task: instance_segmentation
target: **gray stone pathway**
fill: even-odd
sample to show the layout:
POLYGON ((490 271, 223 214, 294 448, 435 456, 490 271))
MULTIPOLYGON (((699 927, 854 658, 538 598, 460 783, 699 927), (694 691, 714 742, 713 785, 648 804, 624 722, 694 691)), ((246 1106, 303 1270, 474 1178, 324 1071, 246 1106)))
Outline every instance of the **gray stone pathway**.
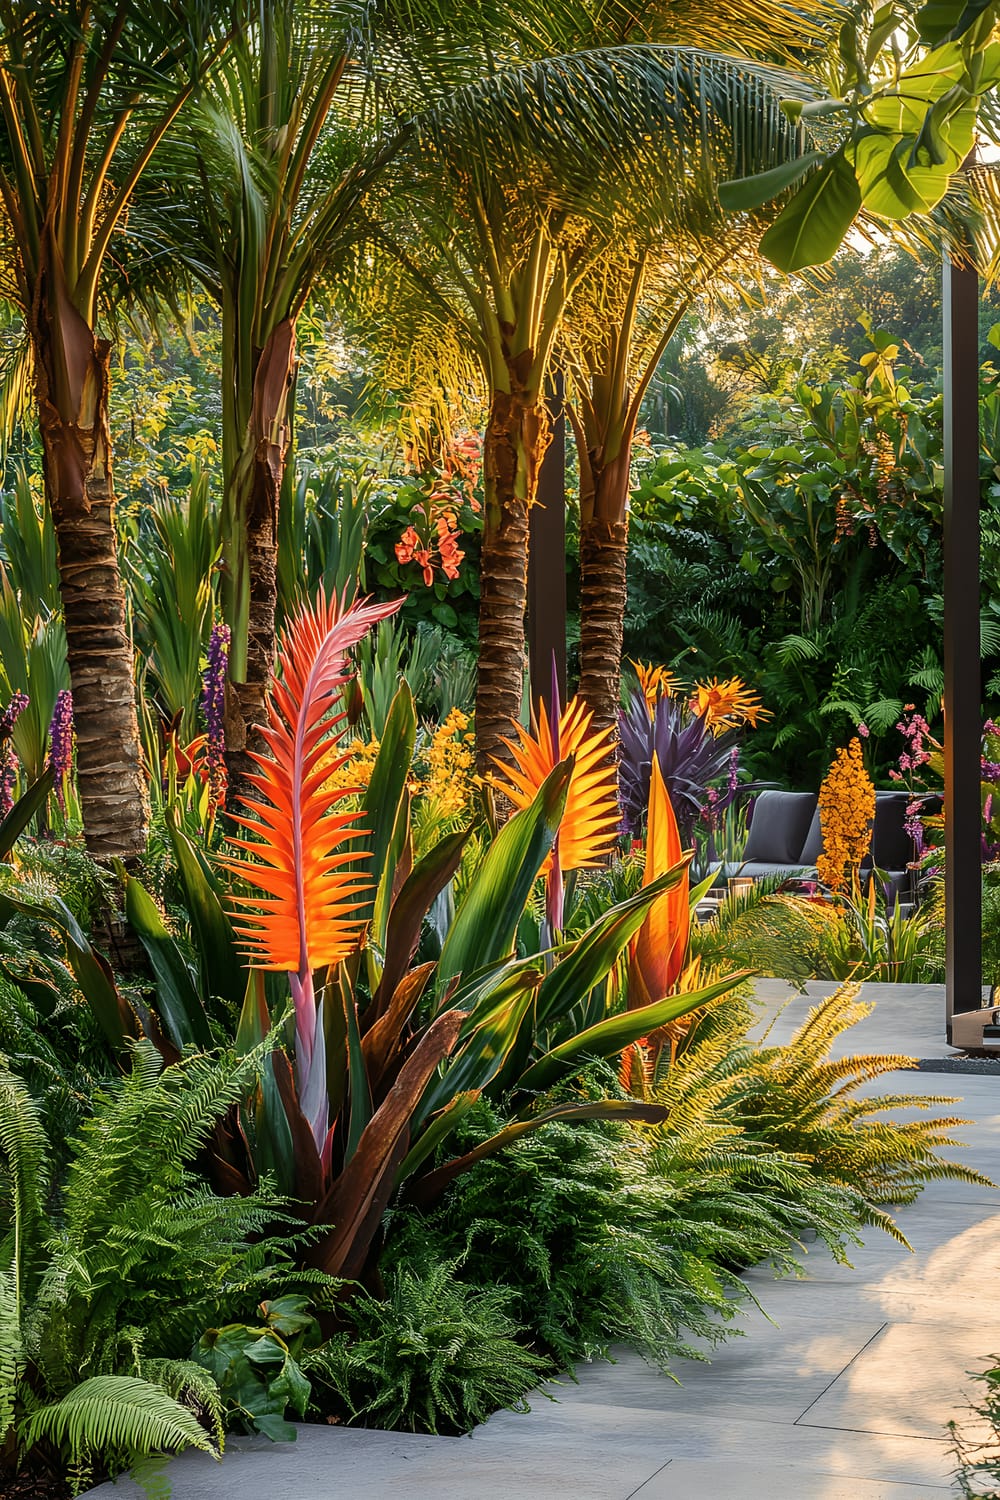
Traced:
MULTIPOLYGON (((450 1439, 321 1427, 303 1428, 295 1446, 233 1440, 220 1467, 201 1455, 184 1455, 171 1465, 174 1500, 475 1500, 748 1500, 926 1500, 956 1493, 945 1423, 964 1414, 969 1371, 1000 1352, 997 1246, 1000 1241, 1000 1194, 954 1182, 929 1184, 916 1203, 898 1213, 914 1255, 880 1233, 871 1233, 849 1268, 836 1266, 820 1246, 808 1257, 804 1280, 775 1282, 762 1267, 746 1276, 768 1315, 752 1311, 742 1320, 746 1335, 719 1346, 709 1363, 677 1362, 678 1386, 626 1351, 615 1365, 593 1364, 548 1389, 559 1399, 534 1398, 530 1414, 498 1413, 468 1438, 450 1439)), ((904 1052, 921 1058, 946 1057, 941 986, 866 986, 877 1011, 848 1037, 849 1050, 904 1052)), ((1000 1174, 1000 1081, 991 1076, 914 1072, 891 1076, 887 1083, 916 1093, 962 1096, 954 1111, 969 1119, 961 1159, 995 1178, 1000 1174)), ((774 1035, 785 1038, 823 985, 811 985, 780 1014, 774 1035)), ((91 1493, 131 1500, 141 1493, 130 1480, 91 1493)), ((776 1004, 790 992, 778 982, 764 982, 760 993, 776 1004)))

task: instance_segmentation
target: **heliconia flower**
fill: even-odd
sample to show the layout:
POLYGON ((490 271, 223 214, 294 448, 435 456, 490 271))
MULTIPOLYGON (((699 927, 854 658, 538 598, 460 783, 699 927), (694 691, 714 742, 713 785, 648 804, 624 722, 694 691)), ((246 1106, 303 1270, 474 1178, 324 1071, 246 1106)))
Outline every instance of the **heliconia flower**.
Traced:
MULTIPOLYGON (((630 947, 628 978, 628 1007, 633 1009, 658 1001, 672 992, 683 973, 687 959, 690 931, 689 877, 686 865, 681 880, 655 901, 630 947)), ((643 884, 647 885, 682 862, 684 858, 678 825, 656 758, 652 762, 646 838, 646 855, 643 884)))
POLYGON ((0 714, 0 817, 5 817, 13 808, 13 794, 16 783, 17 765, 11 738, 16 721, 29 704, 29 696, 21 691, 14 691, 6 707, 0 714))
POLYGON ((747 723, 754 727, 761 717, 770 717, 769 711, 764 709, 757 694, 747 687, 739 677, 725 680, 712 679, 708 682, 696 684, 690 705, 693 712, 704 720, 715 733, 747 723))
POLYGON ((206 748, 210 805, 213 812, 225 803, 228 781, 225 757, 225 736, 224 723, 226 679, 231 638, 231 631, 229 625, 218 623, 212 627, 207 654, 208 662, 203 680, 202 705, 207 727, 206 748))
POLYGON ((49 744, 48 765, 53 773, 56 796, 61 810, 65 815, 65 786, 72 769, 74 732, 72 696, 70 690, 62 690, 58 693, 49 729, 49 744))
POLYGON ((340 739, 345 715, 329 713, 349 678, 347 654, 377 622, 397 612, 402 601, 380 604, 357 601, 343 614, 336 598, 328 601, 321 590, 316 602, 306 604, 288 626, 279 647, 280 675, 273 676, 267 700, 268 726, 261 731, 268 753, 251 755, 259 770, 250 780, 260 796, 242 799, 248 815, 234 820, 253 836, 231 841, 249 857, 219 861, 252 889, 250 894, 233 897, 238 935, 247 946, 252 967, 289 972, 296 1017, 296 1071, 299 1099, 322 1159, 326 1149, 329 1114, 321 1014, 313 988, 313 970, 336 963, 358 949, 363 934, 358 900, 367 883, 350 865, 361 857, 357 812, 337 813, 336 806, 348 793, 328 782, 348 756, 330 759, 330 747, 340 739))

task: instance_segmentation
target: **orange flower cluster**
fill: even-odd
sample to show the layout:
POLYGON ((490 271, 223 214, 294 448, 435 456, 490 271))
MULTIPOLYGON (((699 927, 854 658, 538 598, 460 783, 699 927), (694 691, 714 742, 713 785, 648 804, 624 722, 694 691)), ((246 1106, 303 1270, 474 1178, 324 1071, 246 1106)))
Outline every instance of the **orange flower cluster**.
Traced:
POLYGON ((406 528, 399 542, 395 543, 395 555, 402 565, 414 561, 421 567, 424 584, 429 587, 434 584, 435 553, 437 562, 447 579, 453 579, 459 576, 459 566, 466 554, 458 545, 459 533, 456 526, 456 518, 453 511, 447 510, 437 517, 434 523, 436 534, 436 543, 432 543, 430 538, 423 539, 412 524, 406 528))
POLYGON ((864 766, 860 741, 856 736, 847 748, 839 749, 818 794, 823 847, 816 866, 820 882, 835 892, 858 885, 860 864, 869 850, 871 828, 875 813, 875 790, 864 766))
POLYGON ((682 687, 680 680, 673 672, 663 666, 648 664, 637 661, 631 661, 651 715, 655 707, 657 699, 662 696, 674 696, 682 687))
POLYGON ((738 677, 725 680, 714 678, 710 681, 695 684, 691 690, 668 668, 632 661, 633 666, 651 716, 660 697, 679 697, 690 691, 689 707, 695 715, 703 718, 715 734, 748 723, 755 728, 759 719, 771 716, 755 693, 738 677))
POLYGON ((755 728, 759 718, 771 716, 763 707, 757 694, 748 688, 739 677, 721 681, 715 678, 708 682, 696 684, 691 700, 692 711, 698 716, 703 718, 716 735, 729 728, 739 727, 746 722, 755 728))

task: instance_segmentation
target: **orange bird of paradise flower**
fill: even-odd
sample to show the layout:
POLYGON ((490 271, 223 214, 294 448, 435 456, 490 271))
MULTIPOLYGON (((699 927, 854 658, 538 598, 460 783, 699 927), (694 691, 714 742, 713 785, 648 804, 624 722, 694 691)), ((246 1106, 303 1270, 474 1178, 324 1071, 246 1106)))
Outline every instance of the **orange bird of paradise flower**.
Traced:
POLYGON ((574 764, 568 787, 564 812, 553 847, 541 870, 546 878, 546 919, 553 938, 563 924, 563 871, 598 866, 613 847, 620 821, 613 763, 609 757, 612 729, 592 732, 592 712, 575 696, 560 713, 557 684, 554 673, 552 707, 548 718, 541 703, 530 733, 514 720, 518 740, 505 740, 514 761, 513 767, 493 757, 502 777, 497 783, 518 811, 528 807, 555 766, 573 756, 574 764))
POLYGON ((770 717, 769 712, 763 708, 758 695, 746 686, 739 677, 725 680, 714 678, 708 682, 696 684, 690 703, 692 711, 699 717, 704 718, 709 727, 717 734, 728 728, 734 728, 748 722, 754 728, 760 718, 770 717))
POLYGON ((655 709, 657 700, 662 696, 673 697, 682 686, 680 679, 667 668, 632 660, 631 664, 635 672, 640 687, 651 715, 655 709))
MULTIPOLYGON (((493 757, 502 778, 502 791, 519 811, 531 804, 549 773, 563 760, 574 757, 574 766, 558 836, 558 858, 563 871, 599 866, 614 844, 620 822, 613 768, 608 758, 613 730, 591 731, 593 714, 580 699, 573 697, 552 724, 540 703, 538 716, 533 715, 531 732, 515 722, 518 740, 505 739, 515 762, 512 766, 493 757)), ((547 873, 554 861, 550 853, 542 872, 547 873)))

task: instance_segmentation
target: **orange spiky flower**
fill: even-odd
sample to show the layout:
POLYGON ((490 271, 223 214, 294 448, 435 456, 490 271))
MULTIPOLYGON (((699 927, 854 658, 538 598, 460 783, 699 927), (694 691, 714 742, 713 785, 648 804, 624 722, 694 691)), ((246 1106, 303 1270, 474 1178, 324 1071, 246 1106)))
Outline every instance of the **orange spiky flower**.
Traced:
POLYGON ((631 664, 635 672, 649 711, 652 715, 659 697, 674 697, 683 686, 682 682, 673 672, 662 666, 647 664, 632 660, 631 664))
POLYGON ((505 795, 519 811, 529 806, 555 765, 572 756, 574 760, 563 816, 553 849, 541 870, 547 878, 549 925, 555 931, 562 927, 562 871, 598 867, 614 845, 620 821, 613 766, 609 757, 612 729, 592 732, 592 711, 575 695, 560 713, 557 684, 554 680, 551 711, 547 717, 542 703, 529 731, 515 722, 518 740, 505 740, 515 761, 513 767, 493 757, 502 777, 497 778, 505 795))
POLYGON ((707 682, 697 684, 689 704, 695 715, 703 718, 715 734, 749 723, 754 728, 759 718, 771 717, 764 708, 758 695, 746 686, 739 677, 725 680, 714 678, 707 682))
POLYGON ((253 894, 233 897, 240 924, 236 930, 247 946, 253 968, 289 971, 296 1013, 296 1062, 300 1099, 320 1151, 325 1143, 328 1106, 325 1082, 325 1046, 315 1044, 321 1020, 313 993, 312 970, 339 961, 358 947, 362 926, 356 916, 361 878, 344 867, 359 858, 357 813, 338 814, 333 809, 347 792, 325 786, 333 769, 327 752, 340 733, 345 714, 329 712, 349 676, 345 655, 375 623, 398 610, 401 600, 386 604, 356 603, 345 611, 321 592, 314 604, 307 603, 289 625, 279 646, 280 675, 274 674, 267 700, 268 726, 261 731, 269 753, 251 755, 259 771, 248 780, 261 796, 241 798, 248 814, 234 820, 255 837, 231 840, 251 858, 219 861, 253 888, 253 894))
MULTIPOLYGON (((682 879, 655 901, 631 945, 628 978, 628 1007, 632 1009, 654 1003, 671 993, 677 985, 685 966, 690 935, 689 878, 686 866, 682 879)), ((646 856, 643 885, 647 885, 685 859, 677 823, 656 756, 652 762, 646 838, 646 856)))

